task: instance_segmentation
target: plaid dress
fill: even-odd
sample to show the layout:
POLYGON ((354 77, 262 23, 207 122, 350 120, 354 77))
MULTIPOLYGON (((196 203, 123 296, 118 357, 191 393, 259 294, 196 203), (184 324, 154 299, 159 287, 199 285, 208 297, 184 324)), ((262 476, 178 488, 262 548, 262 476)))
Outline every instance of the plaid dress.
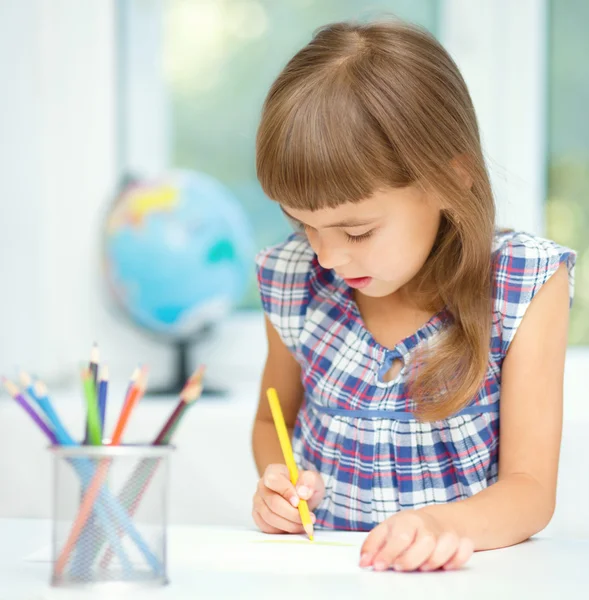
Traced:
POLYGON ((406 385, 410 357, 423 344, 430 344, 453 319, 446 310, 435 315, 417 331, 390 349, 378 344, 365 327, 349 287, 333 271, 322 269, 304 234, 293 234, 282 244, 262 251, 257 257, 258 279, 263 307, 275 329, 301 366, 305 395, 294 430, 293 447, 299 468, 320 471, 326 486, 326 495, 315 512, 318 527, 352 530, 368 530, 400 510, 448 502, 472 496, 498 479, 499 409, 502 363, 527 309, 535 294, 564 261, 568 268, 571 303, 573 294, 575 253, 548 240, 517 232, 502 232, 495 235, 493 257, 495 273, 492 328, 487 374, 479 391, 466 408, 444 420, 419 423, 412 414, 413 404, 406 385), (395 359, 402 359, 401 371, 391 382, 382 381, 395 359))

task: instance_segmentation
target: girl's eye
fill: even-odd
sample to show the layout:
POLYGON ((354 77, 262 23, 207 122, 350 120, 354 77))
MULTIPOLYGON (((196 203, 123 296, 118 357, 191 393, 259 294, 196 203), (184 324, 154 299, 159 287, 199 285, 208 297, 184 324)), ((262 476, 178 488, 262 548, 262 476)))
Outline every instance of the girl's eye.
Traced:
POLYGON ((351 235, 347 233, 345 233, 348 242, 355 243, 357 243, 367 239, 373 234, 373 230, 370 230, 360 235, 354 236, 351 235))

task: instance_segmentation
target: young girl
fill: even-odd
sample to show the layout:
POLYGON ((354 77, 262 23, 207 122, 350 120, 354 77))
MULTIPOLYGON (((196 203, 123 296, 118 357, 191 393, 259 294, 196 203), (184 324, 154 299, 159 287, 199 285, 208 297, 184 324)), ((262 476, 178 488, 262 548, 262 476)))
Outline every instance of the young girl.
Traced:
POLYGON ((297 506, 300 498, 307 500, 317 527, 369 531, 359 562, 374 569, 423 570, 460 568, 474 551, 516 544, 545 528, 553 515, 561 431, 563 374, 575 252, 529 234, 495 230, 493 197, 482 155, 476 118, 467 88, 452 59, 430 34, 401 23, 335 24, 320 29, 311 42, 294 56, 274 83, 265 102, 257 140, 257 173, 263 189, 299 230, 280 245, 263 251, 258 258, 259 287, 267 319, 268 354, 253 435, 254 454, 261 477, 253 502, 253 519, 262 532, 302 532, 297 506), (289 481, 264 391, 277 388, 301 473, 296 489, 289 481))

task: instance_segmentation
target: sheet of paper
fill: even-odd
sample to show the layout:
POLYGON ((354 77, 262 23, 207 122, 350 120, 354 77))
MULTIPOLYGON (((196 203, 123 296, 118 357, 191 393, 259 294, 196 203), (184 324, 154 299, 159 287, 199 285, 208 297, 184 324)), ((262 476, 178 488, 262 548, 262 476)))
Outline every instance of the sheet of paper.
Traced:
POLYGON ((255 531, 235 530, 196 530, 201 537, 186 538, 185 532, 177 532, 172 537, 170 545, 170 554, 171 564, 203 571, 234 571, 256 573, 347 573, 359 569, 360 548, 367 534, 359 533, 317 531, 313 543, 304 536, 282 535, 266 535, 255 531))

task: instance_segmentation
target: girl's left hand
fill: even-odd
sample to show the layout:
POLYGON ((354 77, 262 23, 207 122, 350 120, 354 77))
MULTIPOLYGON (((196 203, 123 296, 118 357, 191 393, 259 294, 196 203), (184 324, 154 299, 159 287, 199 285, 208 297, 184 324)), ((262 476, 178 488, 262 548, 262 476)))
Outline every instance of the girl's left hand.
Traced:
POLYGON ((391 568, 401 571, 429 571, 441 568, 447 570, 461 568, 473 554, 473 542, 467 538, 461 538, 453 531, 447 529, 437 519, 426 512, 415 510, 403 511, 384 521, 371 531, 362 546, 360 564, 361 568, 371 566, 377 571, 383 571, 391 568))

